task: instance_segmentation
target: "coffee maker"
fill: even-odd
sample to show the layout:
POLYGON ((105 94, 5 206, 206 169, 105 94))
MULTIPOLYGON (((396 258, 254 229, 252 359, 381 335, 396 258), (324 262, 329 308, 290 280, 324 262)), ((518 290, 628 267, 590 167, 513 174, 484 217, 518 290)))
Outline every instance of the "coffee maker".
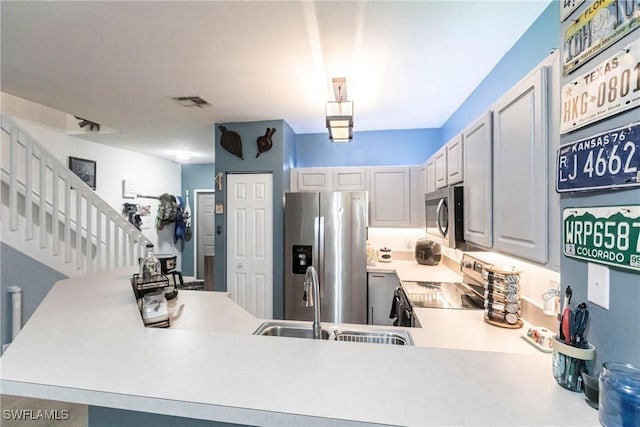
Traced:
POLYGON ((165 296, 167 300, 171 300, 177 297, 178 289, 184 285, 183 277, 180 271, 176 271, 177 261, 177 255, 162 254, 158 254, 157 257, 160 261, 162 274, 166 276, 169 282, 168 286, 164 287, 165 296))

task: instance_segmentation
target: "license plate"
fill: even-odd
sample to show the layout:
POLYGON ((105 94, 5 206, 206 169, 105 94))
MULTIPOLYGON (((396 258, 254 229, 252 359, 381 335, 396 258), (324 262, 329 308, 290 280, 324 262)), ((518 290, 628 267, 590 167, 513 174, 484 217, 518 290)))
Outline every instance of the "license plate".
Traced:
POLYGON ((640 0, 594 0, 567 29, 564 36, 563 63, 563 72, 565 76, 586 62, 591 58, 640 26, 640 0))
POLYGON ((564 133, 581 127, 585 125, 636 107, 640 104, 640 40, 636 40, 628 46, 602 62, 592 70, 563 86, 562 91, 560 132, 564 133))
POLYGON ((610 265, 631 270, 640 271, 640 205, 632 205, 630 206, 618 206, 575 208, 564 208, 563 213, 563 254, 569 257, 610 265))
POLYGON ((605 132, 571 143, 564 145, 558 149, 557 162, 557 174, 556 191, 561 192, 600 189, 616 187, 640 186, 640 121, 630 125, 605 132))
POLYGON ((585 0, 560 0, 560 19, 562 23, 566 18, 570 16, 572 12, 578 8, 585 0))

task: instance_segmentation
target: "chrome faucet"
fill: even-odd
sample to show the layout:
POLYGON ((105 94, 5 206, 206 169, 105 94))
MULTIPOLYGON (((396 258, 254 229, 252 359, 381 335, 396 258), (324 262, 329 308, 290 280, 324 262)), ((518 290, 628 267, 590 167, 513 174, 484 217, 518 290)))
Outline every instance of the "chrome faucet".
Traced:
POLYGON ((320 310, 319 283, 316 270, 313 266, 309 266, 306 270, 306 273, 304 282, 303 305, 306 307, 314 307, 313 336, 314 339, 321 339, 321 330, 320 310))

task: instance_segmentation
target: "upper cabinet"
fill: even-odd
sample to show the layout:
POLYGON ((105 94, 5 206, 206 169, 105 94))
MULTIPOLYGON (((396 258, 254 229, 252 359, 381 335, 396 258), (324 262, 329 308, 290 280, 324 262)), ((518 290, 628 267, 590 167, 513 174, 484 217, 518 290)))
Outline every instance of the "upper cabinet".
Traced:
POLYGON ((363 191, 367 190, 366 169, 364 168, 331 168, 333 175, 333 191, 363 191))
POLYGON ((302 168, 292 169, 291 174, 291 191, 367 191, 367 170, 363 167, 328 167, 326 168, 302 168))
POLYGON ((441 149, 436 152, 435 157, 435 185, 436 189, 443 188, 447 186, 447 150, 445 145, 441 149))
POLYGON ((369 225, 375 227, 424 227, 424 207, 425 179, 426 169, 422 172, 420 166, 382 166, 378 167, 337 167, 315 168, 295 168, 291 170, 291 191, 368 191, 369 213, 369 225))
POLYGON ((492 129, 491 112, 488 112, 463 131, 464 151, 464 175, 466 179, 464 193, 464 235, 465 241, 489 248, 493 245, 492 208, 492 129))
POLYGON ((462 134, 459 134, 446 144, 447 158, 447 185, 451 185, 459 183, 463 181, 463 141, 462 134))
MULTIPOLYGON (((427 165, 432 161, 433 162, 434 180, 433 190, 442 188, 462 182, 464 174, 463 169, 463 147, 462 134, 459 134, 442 147, 428 160, 427 165)), ((429 185, 429 178, 427 182, 429 185)))
POLYGON ((333 187, 332 182, 333 175, 330 169, 326 168, 303 168, 299 169, 292 169, 291 178, 291 191, 332 191, 333 187))
POLYGON ((431 157, 425 164, 426 180, 425 187, 426 185, 426 193, 432 192, 436 190, 436 176, 435 157, 431 157))
POLYGON ((370 226, 379 227, 411 227, 411 175, 409 167, 373 167, 369 169, 369 198, 370 226))
POLYGON ((547 67, 542 66, 537 68, 509 91, 495 104, 493 116, 494 148, 493 163, 494 211, 494 246, 497 250, 537 262, 546 263, 548 259, 548 169, 547 152, 548 134, 547 111, 547 67))

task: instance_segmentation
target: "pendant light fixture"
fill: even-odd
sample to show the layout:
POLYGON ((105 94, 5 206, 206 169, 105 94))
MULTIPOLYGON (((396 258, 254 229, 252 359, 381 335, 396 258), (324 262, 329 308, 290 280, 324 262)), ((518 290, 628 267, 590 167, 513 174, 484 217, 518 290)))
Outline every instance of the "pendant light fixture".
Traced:
POLYGON ((346 77, 332 79, 335 100, 327 102, 326 111, 326 125, 329 131, 329 139, 333 142, 349 142, 352 140, 353 122, 353 101, 347 101, 346 77))

